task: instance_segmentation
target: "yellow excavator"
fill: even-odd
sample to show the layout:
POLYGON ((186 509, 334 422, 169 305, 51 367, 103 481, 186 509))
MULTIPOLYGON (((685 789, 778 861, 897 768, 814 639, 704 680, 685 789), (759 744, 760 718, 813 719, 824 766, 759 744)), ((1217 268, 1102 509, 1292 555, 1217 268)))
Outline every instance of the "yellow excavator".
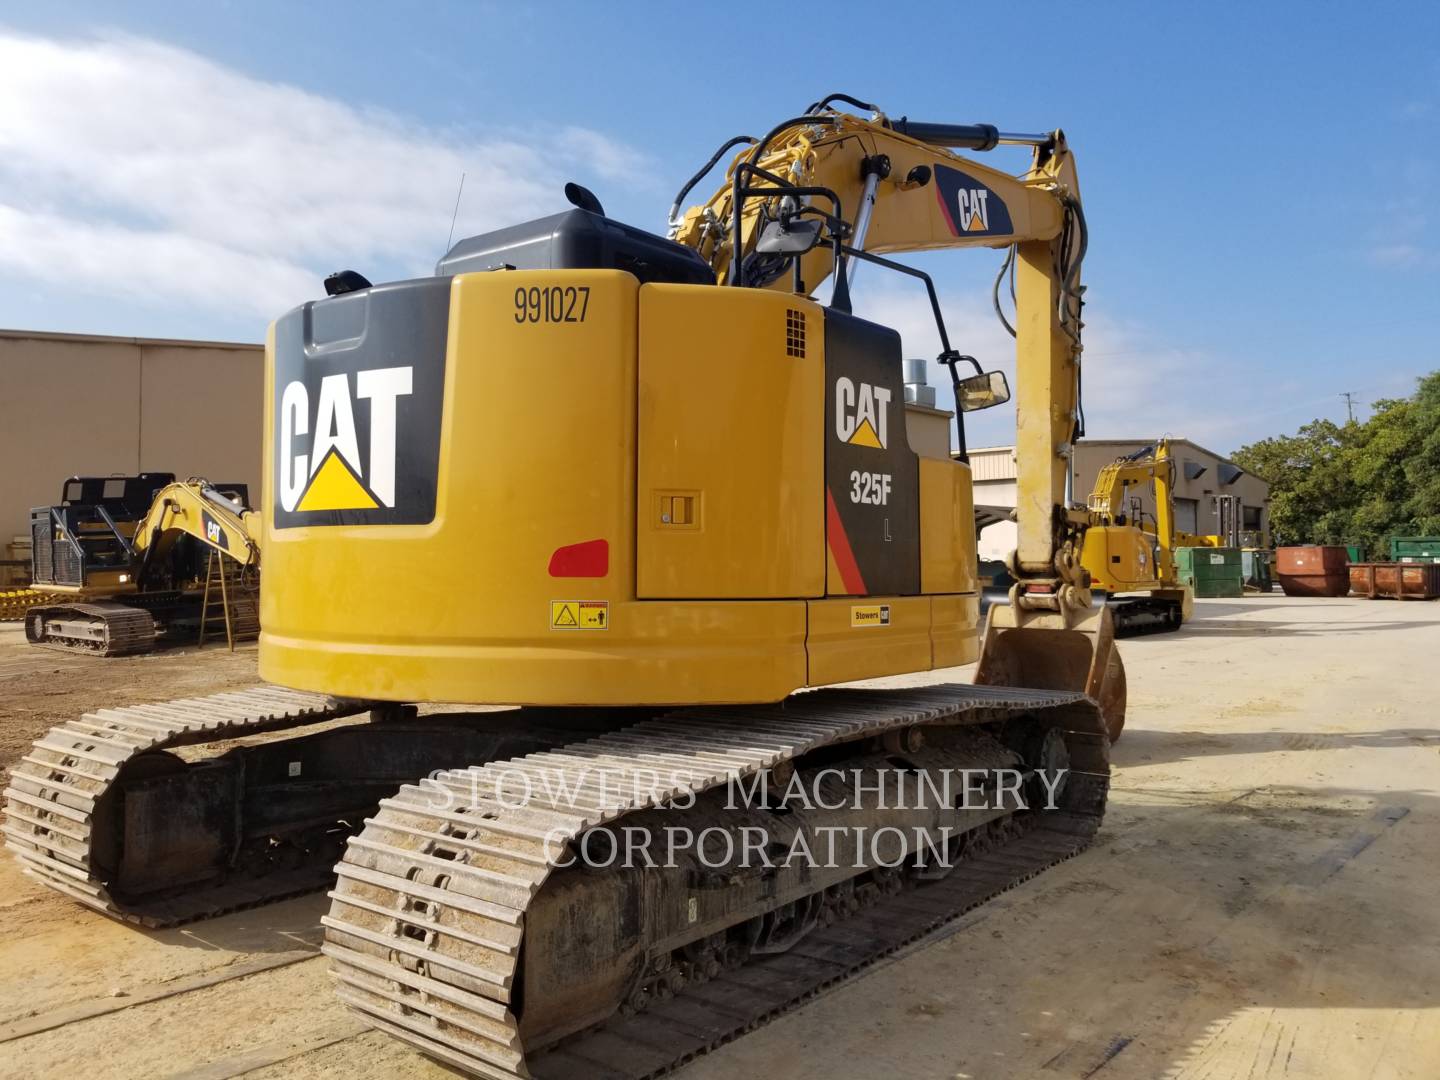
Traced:
POLYGON ((1173 498, 1175 464, 1166 438, 1107 464, 1100 472, 1086 504, 1093 521, 1085 533, 1081 560, 1095 587, 1116 598, 1110 601, 1117 637, 1177 630, 1193 613, 1193 590, 1179 580, 1174 553, 1177 542, 1173 498), (1154 521, 1146 523, 1141 500, 1130 490, 1148 486, 1154 496, 1154 521))
POLYGON ((82 494, 92 485, 89 478, 75 478, 66 485, 67 496, 59 505, 32 510, 32 576, 47 598, 25 612, 26 637, 33 644, 103 656, 132 655, 153 649, 159 627, 204 619, 206 601, 201 585, 211 551, 223 560, 220 572, 228 585, 231 567, 253 579, 259 568, 259 514, 244 505, 243 491, 230 484, 224 491, 202 478, 176 482, 171 474, 149 474, 123 478, 93 478, 100 490, 112 485, 117 488, 114 500, 82 494))
POLYGON ((1101 822, 1109 781, 1109 742, 1124 721, 1125 687, 1109 609, 1093 602, 1080 556, 1090 518, 1065 499, 1070 450, 1080 430, 1081 268, 1087 237, 1072 154, 1062 133, 1006 134, 989 125, 918 123, 837 94, 753 137, 728 141, 682 191, 676 206, 729 151, 728 177, 711 199, 673 216, 670 239, 613 221, 590 192, 570 186, 571 211, 458 242, 428 278, 373 285, 355 270, 330 276, 326 294, 276 320, 267 339, 261 688, 156 706, 98 711, 51 731, 12 777, 6 836, 28 871, 94 909, 151 926, 172 924, 333 882, 324 947, 339 996, 377 1028, 477 1077, 656 1076, 1087 846, 1101 822), (944 248, 1002 249, 1015 280, 1019 487, 1015 583, 981 635, 965 413, 1005 399, 1006 380, 951 348, 931 279, 887 255, 944 248), (930 296, 956 396, 959 461, 944 448, 918 453, 902 389, 900 335, 850 314, 849 283, 859 270, 905 275, 930 296), (975 681, 889 690, 835 685, 979 662, 975 681), (1018 177, 957 153, 1008 145, 1029 151, 1018 177), (984 798, 895 799, 895 786, 933 791, 963 773, 984 798), (414 704, 474 702, 513 709, 416 716, 414 704), (225 739, 225 754, 181 760, 174 747, 225 739), (365 584, 406 580, 406 603, 365 584))

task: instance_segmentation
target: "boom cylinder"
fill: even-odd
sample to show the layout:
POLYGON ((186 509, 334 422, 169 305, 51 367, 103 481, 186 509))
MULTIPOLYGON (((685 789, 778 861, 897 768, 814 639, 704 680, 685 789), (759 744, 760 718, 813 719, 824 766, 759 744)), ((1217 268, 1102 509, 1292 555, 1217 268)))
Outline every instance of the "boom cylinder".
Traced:
POLYGON ((988 124, 954 124, 919 122, 902 118, 893 124, 893 129, 901 134, 934 145, 980 151, 988 151, 1001 144, 1044 146, 1055 141, 1052 133, 1027 133, 1001 132, 996 126, 988 124))
POLYGON ((935 145, 984 151, 994 148, 999 142, 999 128, 988 124, 952 124, 919 122, 902 118, 893 124, 894 130, 915 139, 935 145))

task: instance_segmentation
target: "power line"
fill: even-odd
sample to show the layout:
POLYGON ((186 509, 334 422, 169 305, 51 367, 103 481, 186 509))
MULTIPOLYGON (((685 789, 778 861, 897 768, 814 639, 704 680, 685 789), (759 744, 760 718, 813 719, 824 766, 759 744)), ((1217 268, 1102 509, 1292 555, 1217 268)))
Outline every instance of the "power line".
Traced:
POLYGON ((1354 423, 1354 406, 1358 403, 1354 400, 1355 396, 1353 392, 1343 392, 1338 395, 1346 401, 1348 422, 1354 423))

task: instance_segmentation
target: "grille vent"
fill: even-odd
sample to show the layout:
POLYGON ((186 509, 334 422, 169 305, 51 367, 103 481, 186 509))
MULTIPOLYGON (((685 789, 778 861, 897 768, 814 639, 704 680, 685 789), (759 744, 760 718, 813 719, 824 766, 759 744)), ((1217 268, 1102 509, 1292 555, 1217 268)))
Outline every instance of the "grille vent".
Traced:
POLYGON ((786 353, 788 357, 804 358, 806 354, 806 316, 803 311, 796 309, 787 309, 786 322, 786 353))

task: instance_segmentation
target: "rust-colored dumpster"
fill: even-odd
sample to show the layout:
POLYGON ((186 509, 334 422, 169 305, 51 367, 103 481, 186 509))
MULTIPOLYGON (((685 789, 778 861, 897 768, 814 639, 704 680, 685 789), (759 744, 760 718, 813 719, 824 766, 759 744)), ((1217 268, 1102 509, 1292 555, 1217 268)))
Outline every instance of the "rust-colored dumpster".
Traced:
POLYGON ((1349 567, 1349 587, 1351 593, 1373 599, 1385 598, 1426 600, 1440 597, 1440 564, 1430 563, 1352 563, 1349 567))
POLYGON ((1343 546, 1308 545, 1277 548, 1276 564, 1277 578, 1286 596, 1338 597, 1347 595, 1350 589, 1347 549, 1343 546))

